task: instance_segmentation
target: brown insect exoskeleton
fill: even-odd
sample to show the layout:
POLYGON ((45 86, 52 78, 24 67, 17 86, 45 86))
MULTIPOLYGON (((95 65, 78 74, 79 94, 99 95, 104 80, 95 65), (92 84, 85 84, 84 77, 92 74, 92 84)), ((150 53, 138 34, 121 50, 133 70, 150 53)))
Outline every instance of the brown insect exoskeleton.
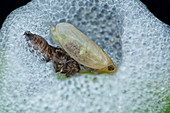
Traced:
POLYGON ((43 59, 41 59, 47 62, 52 61, 53 63, 54 68, 56 72, 60 72, 66 75, 66 77, 69 77, 76 73, 80 71, 80 68, 79 63, 69 56, 66 51, 58 46, 56 47, 54 47, 48 44, 46 40, 40 36, 35 34, 30 33, 32 32, 26 31, 24 34, 29 47, 33 47, 33 51, 31 52, 34 52, 34 50, 38 53, 36 54, 41 54, 43 55, 43 59))

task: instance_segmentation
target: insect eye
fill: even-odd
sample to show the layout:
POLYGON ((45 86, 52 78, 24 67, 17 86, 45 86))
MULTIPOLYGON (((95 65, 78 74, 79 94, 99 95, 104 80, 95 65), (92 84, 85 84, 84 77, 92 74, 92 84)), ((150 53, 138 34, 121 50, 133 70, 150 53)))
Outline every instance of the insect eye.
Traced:
POLYGON ((109 71, 113 71, 114 70, 114 66, 113 65, 109 65, 108 68, 109 71))

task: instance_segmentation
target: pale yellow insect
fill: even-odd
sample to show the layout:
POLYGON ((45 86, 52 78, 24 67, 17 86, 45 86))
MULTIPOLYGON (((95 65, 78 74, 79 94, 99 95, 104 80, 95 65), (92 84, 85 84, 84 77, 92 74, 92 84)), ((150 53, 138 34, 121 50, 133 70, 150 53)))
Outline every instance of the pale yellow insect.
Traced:
POLYGON ((117 69, 113 62, 107 54, 96 44, 89 38, 84 34, 72 25, 68 23, 60 23, 55 26, 50 28, 50 33, 53 40, 60 44, 67 53, 74 59, 81 64, 87 67, 94 69, 98 72, 105 73, 109 73, 116 72, 117 69))

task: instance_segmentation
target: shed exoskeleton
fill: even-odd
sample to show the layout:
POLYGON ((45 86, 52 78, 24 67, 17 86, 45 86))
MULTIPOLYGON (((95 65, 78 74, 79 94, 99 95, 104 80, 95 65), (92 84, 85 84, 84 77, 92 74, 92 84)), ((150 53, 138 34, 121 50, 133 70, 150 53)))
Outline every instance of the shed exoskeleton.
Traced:
POLYGON ((38 35, 32 33, 28 31, 27 30, 24 34, 27 41, 28 46, 33 48, 29 51, 34 52, 35 52, 39 55, 42 55, 42 60, 47 62, 51 61, 53 62, 53 66, 56 72, 59 72, 63 74, 67 77, 70 77, 76 73, 77 73, 81 70, 80 69, 79 63, 69 56, 65 50, 60 47, 54 47, 48 44, 48 42, 42 37, 38 35))

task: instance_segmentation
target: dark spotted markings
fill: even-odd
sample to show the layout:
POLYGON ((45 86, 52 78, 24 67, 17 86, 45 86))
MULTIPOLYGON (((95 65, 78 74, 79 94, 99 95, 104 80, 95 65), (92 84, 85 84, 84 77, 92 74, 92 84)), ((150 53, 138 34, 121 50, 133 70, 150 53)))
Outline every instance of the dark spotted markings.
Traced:
POLYGON ((29 47, 34 47, 32 48, 36 51, 39 51, 43 56, 45 58, 41 59, 44 60, 47 62, 52 60, 53 64, 53 66, 56 72, 59 72, 65 74, 66 77, 70 77, 74 74, 80 71, 80 67, 77 61, 76 61, 68 55, 66 51, 63 49, 59 47, 54 47, 48 44, 48 43, 45 39, 38 35, 34 34, 30 33, 32 32, 26 31, 24 34, 29 47))

